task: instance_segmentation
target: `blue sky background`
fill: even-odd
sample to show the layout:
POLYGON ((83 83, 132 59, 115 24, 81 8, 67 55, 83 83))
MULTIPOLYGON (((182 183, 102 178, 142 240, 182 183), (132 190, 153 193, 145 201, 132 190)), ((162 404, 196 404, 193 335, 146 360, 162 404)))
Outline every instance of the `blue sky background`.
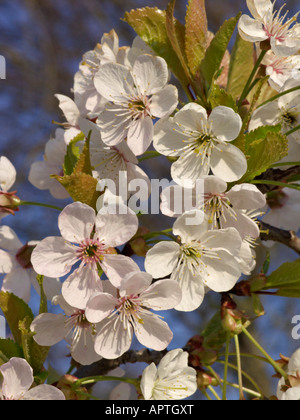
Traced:
MULTIPOLYGON (((135 35, 132 29, 121 20, 125 12, 133 8, 155 5, 164 10, 168 1, 88 1, 46 0, 42 2, 30 2, 18 0, 2 0, 0 4, 0 54, 5 56, 7 61, 7 80, 0 80, 0 123, 1 129, 0 154, 8 157, 16 167, 18 174, 15 186, 19 196, 26 201, 36 201, 64 207, 70 200, 55 200, 48 192, 35 189, 27 180, 31 163, 42 158, 44 145, 55 129, 52 120, 61 121, 61 115, 54 97, 55 92, 70 95, 74 74, 77 69, 83 53, 94 47, 104 32, 109 32, 113 27, 119 33, 121 45, 130 45, 135 35)), ((257 320, 255 325, 259 339, 273 357, 277 359, 280 353, 288 356, 299 347, 300 343, 291 338, 291 317, 300 312, 299 302, 291 299, 264 297, 263 302, 267 315, 257 320)), ((10 225, 16 232, 23 243, 32 240, 40 240, 47 236, 59 235, 57 224, 58 212, 50 209, 23 206, 14 216, 7 217, 0 223, 10 225)), ((201 331, 210 317, 218 309, 219 299, 217 295, 209 293, 199 310, 189 314, 173 311, 164 315, 174 334, 170 349, 184 346, 191 336, 201 331)), ((214 31, 222 21, 246 10, 245 1, 215 0, 208 3, 208 17, 210 30, 214 31)), ((280 245, 271 250, 272 270, 287 260, 294 260, 298 256, 280 245)), ((51 361, 59 371, 63 372, 65 348, 60 345, 51 351, 51 361)), ((169 165, 164 159, 159 165, 153 167, 153 163, 146 162, 143 167, 149 175, 158 173, 163 176, 168 173, 169 165)), ((152 227, 160 226, 164 228, 172 227, 172 220, 164 217, 155 220, 150 216, 148 220, 152 227)), ((178 1, 177 17, 183 22, 186 1, 178 1)), ((38 299, 34 291, 31 304, 35 313, 38 309, 38 299)), ((292 12, 297 2, 292 1, 287 3, 292 12)), ((272 381, 271 390, 275 393, 276 381, 272 381)), ((132 347, 138 348, 139 344, 135 342, 132 347)), ((130 366, 130 371, 137 368, 130 366)), ((278 1, 278 6, 284 3, 278 1)))

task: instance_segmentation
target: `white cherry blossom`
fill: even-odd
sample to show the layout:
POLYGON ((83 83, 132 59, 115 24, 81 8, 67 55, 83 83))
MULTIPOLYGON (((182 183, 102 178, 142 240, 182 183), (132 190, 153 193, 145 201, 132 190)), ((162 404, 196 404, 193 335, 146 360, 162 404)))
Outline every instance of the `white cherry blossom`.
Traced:
POLYGON ((166 348, 173 338, 173 334, 166 322, 162 321, 161 317, 150 311, 152 309, 157 311, 173 309, 181 300, 181 291, 177 283, 171 280, 161 280, 151 285, 152 279, 151 275, 147 273, 139 271, 135 271, 126 275, 121 282, 119 287, 114 294, 108 293, 100 293, 93 295, 87 303, 86 316, 90 322, 98 324, 98 331, 95 341, 95 351, 104 358, 113 359, 120 356, 130 348, 134 332, 140 344, 146 347, 160 351, 166 348))
POLYGON ((168 68, 166 62, 161 58, 146 54, 137 57, 131 70, 126 66, 114 63, 103 64, 94 78, 95 86, 99 93, 105 97, 110 102, 98 118, 97 123, 101 129, 102 139, 108 146, 115 146, 127 138, 127 143, 129 147, 136 156, 142 154, 147 150, 151 143, 153 138, 153 118, 162 118, 170 115, 176 108, 178 101, 178 95, 177 88, 172 85, 168 85, 168 68))
POLYGON ((281 388, 286 384, 284 378, 280 379, 277 386, 277 398, 280 400, 300 400, 300 348, 294 352, 289 360, 287 367, 287 374, 294 377, 297 383, 297 386, 292 386, 286 390, 281 388))
POLYGON ((141 382, 141 390, 145 400, 179 400, 187 398, 195 393, 197 389, 197 377, 196 370, 193 368, 188 366, 188 353, 183 351, 182 349, 176 349, 168 352, 161 360, 157 366, 152 362, 143 372, 141 382))
POLYGON ((182 291, 182 301, 174 308, 181 311, 192 311, 198 308, 203 300, 206 287, 217 292, 229 291, 237 282, 242 272, 238 257, 241 251, 242 241, 241 237, 235 228, 230 228, 215 230, 209 230, 208 221, 200 210, 193 210, 185 213, 177 219, 173 226, 173 234, 179 237, 180 242, 168 241, 162 241, 154 245, 148 252, 145 259, 145 269, 155 278, 162 278, 171 275, 171 279, 177 281, 182 291), (199 224, 190 225, 187 220, 192 217, 199 220, 199 224))
POLYGON ((72 307, 64 300, 63 296, 60 295, 53 298, 52 303, 59 306, 63 309, 64 313, 43 313, 38 315, 31 324, 30 328, 35 334, 33 338, 40 346, 52 346, 65 339, 70 343, 70 352, 73 359, 77 362, 83 365, 89 365, 95 362, 101 358, 94 350, 94 346, 95 326, 87 321, 84 310, 72 307))
MULTIPOLYGON (((249 131, 255 130, 257 128, 264 125, 274 125, 281 124, 283 133, 286 133, 300 124, 300 90, 294 90, 296 91, 283 95, 276 100, 259 107, 253 114, 249 126, 249 131)), ((299 81, 295 79, 288 79, 279 92, 281 93, 299 86, 299 81)), ((297 131, 291 135, 296 141, 300 142, 300 131, 297 131)))
POLYGON ((177 161, 172 164, 171 171, 172 180, 181 185, 187 179, 195 181, 212 171, 214 175, 218 176, 227 182, 235 181, 241 178, 247 170, 247 161, 242 151, 229 142, 236 139, 240 132, 242 125, 241 117, 230 108, 222 106, 215 107, 209 116, 203 107, 195 103, 189 103, 176 113, 173 118, 165 119, 158 121, 155 126, 155 133, 153 143, 156 150, 160 153, 167 156, 179 157, 177 161))
POLYGON ((17 205, 19 204, 15 204, 20 200, 15 195, 16 191, 10 191, 15 183, 17 174, 14 166, 8 158, 2 155, 0 158, 0 220, 10 214, 14 214, 14 212, 18 210, 17 205))
MULTIPOLYGON (((181 215, 174 212, 174 206, 176 197, 185 197, 189 192, 191 195, 191 200, 184 200, 191 206, 203 211, 207 216, 212 229, 235 227, 238 231, 243 239, 247 236, 254 238, 259 237, 259 230, 257 225, 253 219, 247 212, 263 208, 266 204, 265 196, 259 191, 257 187, 251 184, 237 184, 227 192, 227 183, 220 178, 212 175, 207 175, 202 178, 204 186, 203 195, 197 196, 195 188, 191 189, 184 189, 179 185, 167 187, 161 194, 161 210, 163 214, 173 217, 177 217, 181 215)), ((183 202, 182 212, 193 210, 187 206, 183 202)))
POLYGON ((81 130, 82 130, 87 138, 90 133, 90 146, 91 164, 93 168, 93 177, 99 181, 112 180, 116 188, 115 195, 120 195, 119 187, 121 183, 120 180, 120 174, 126 173, 127 181, 128 185, 132 180, 139 179, 144 180, 148 186, 149 194, 150 192, 150 180, 146 173, 138 166, 138 161, 125 140, 115 146, 108 146, 102 141, 101 132, 96 124, 84 119, 80 119, 79 122, 81 130))
POLYGON ((299 12, 291 18, 287 18, 288 11, 283 15, 281 15, 284 5, 277 11, 274 11, 274 3, 269 0, 246 0, 248 8, 253 17, 253 18, 247 15, 242 15, 239 21, 238 26, 240 36, 245 40, 251 42, 259 42, 269 40, 272 49, 275 54, 279 56, 288 56, 296 54, 299 52, 300 29, 300 24, 296 23, 299 12))
POLYGON ((31 388, 34 382, 33 371, 31 367, 25 359, 13 357, 6 363, 0 366, 0 372, 3 378, 2 383, 0 383, 0 400, 65 400, 64 394, 58 389, 53 386, 45 384, 39 385, 31 388))
POLYGON ((296 79, 299 83, 300 75, 300 55, 296 55, 287 57, 282 57, 276 56, 270 49, 267 53, 262 62, 262 64, 266 66, 266 73, 269 77, 268 82, 272 88, 279 92, 283 87, 286 81, 292 78, 296 79))
POLYGON ((14 166, 9 159, 4 156, 0 156, 0 191, 4 192, 8 192, 13 186, 16 180, 16 170, 14 166))
POLYGON ((111 248, 122 245, 132 238, 138 229, 138 218, 129 208, 119 209, 121 214, 109 214, 109 208, 107 214, 96 213, 91 207, 80 202, 75 202, 65 207, 58 218, 58 225, 62 236, 45 238, 37 245, 32 254, 31 261, 36 272, 51 277, 62 277, 68 274, 76 263, 81 263, 67 278, 62 285, 62 293, 68 304, 83 310, 89 298, 93 293, 102 291, 102 282, 99 276, 99 269, 101 269, 118 285, 123 275, 130 271, 135 270, 137 266, 131 258, 111 253, 111 248))
MULTIPOLYGON (((14 294, 28 303, 31 296, 31 286, 33 285, 38 293, 40 293, 40 287, 36 279, 37 274, 34 271, 30 262, 30 254, 38 242, 32 241, 24 245, 19 239, 13 229, 8 226, 4 225, 0 227, 0 273, 7 274, 4 276, 1 290, 4 292, 9 292, 14 294)), ((61 285, 58 279, 54 278, 44 277, 43 286, 45 293, 48 299, 51 300, 53 296, 59 292, 61 285)))
POLYGON ((31 166, 28 178, 30 183, 40 190, 49 190, 52 196, 57 199, 65 199, 70 197, 66 189, 55 179, 50 175, 63 175, 63 167, 65 156, 67 152, 67 147, 71 140, 75 138, 80 132, 77 128, 72 128, 65 130, 59 127, 55 132, 55 136, 46 143, 43 160, 34 162, 31 166))

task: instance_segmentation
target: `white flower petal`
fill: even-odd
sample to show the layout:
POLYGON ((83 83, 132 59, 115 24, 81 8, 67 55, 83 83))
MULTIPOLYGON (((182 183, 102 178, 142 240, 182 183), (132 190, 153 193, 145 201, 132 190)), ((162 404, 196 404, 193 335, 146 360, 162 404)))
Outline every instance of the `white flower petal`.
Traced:
POLYGON ((35 318, 32 323, 30 327, 31 331, 35 333, 34 339, 39 345, 44 346, 52 346, 59 342, 65 338, 68 332, 65 326, 66 317, 62 314, 42 313, 35 318))
POLYGON ((127 135, 127 142, 128 146, 131 150, 136 156, 142 155, 149 147, 153 139, 154 130, 152 120, 148 115, 147 117, 138 119, 130 123, 130 126, 127 135))
POLYGON ((62 237, 66 240, 71 242, 78 243, 90 237, 94 226, 95 220, 96 215, 94 209, 87 205, 83 203, 79 202, 74 202, 65 207, 63 211, 60 214, 58 220, 58 224, 62 237))
POLYGON ((6 399, 20 399, 29 389, 33 382, 33 373, 32 369, 26 360, 24 359, 12 357, 9 362, 4 364, 0 367, 0 371, 3 377, 2 388, 2 392, 6 399))
POLYGON ((170 115, 176 109, 178 102, 178 91, 176 87, 172 85, 167 85, 159 92, 152 96, 151 101, 150 110, 152 115, 158 118, 164 118, 170 115))
POLYGON ((68 273, 77 259, 75 253, 74 247, 69 244, 61 237, 48 237, 38 243, 32 253, 31 260, 34 270, 38 273, 50 277, 62 277, 68 273))
POLYGON ((107 276, 111 284, 115 286, 115 287, 119 287, 124 277, 133 272, 139 271, 138 265, 129 257, 123 255, 109 254, 105 254, 103 261, 101 263, 101 267, 107 276))
POLYGON ((103 288, 102 286, 102 282, 100 279, 96 268, 86 265, 75 270, 64 282, 62 286, 62 294, 67 303, 72 306, 81 309, 85 309, 87 303, 90 297, 95 293, 102 292, 103 288))
POLYGON ((143 305, 147 307, 157 311, 173 309, 177 305, 179 304, 182 298, 182 292, 176 281, 165 279, 167 280, 161 280, 156 282, 152 285, 144 292, 141 293, 141 297, 143 300, 143 305))
POLYGON ((207 276, 203 280, 205 285, 216 292, 225 292, 231 290, 239 279, 241 275, 241 268, 237 259, 224 250, 218 250, 218 255, 219 259, 214 259, 213 265, 209 259, 210 258, 203 258, 203 262, 207 264, 207 276))
POLYGON ((163 321, 158 317, 150 312, 146 313, 141 314, 142 322, 134 325, 134 331, 139 342, 144 346, 154 350, 161 351, 165 349, 169 344, 173 338, 173 334, 169 327, 167 323, 163 321))
POLYGON ((230 201, 234 209, 260 209, 266 205, 266 200, 265 195, 261 193, 259 189, 255 185, 249 184, 241 184, 233 186, 226 195, 230 201))
POLYGON ((247 161, 245 156, 242 151, 235 146, 229 143, 224 143, 219 146, 220 150, 216 149, 213 150, 210 162, 211 168, 214 174, 222 179, 227 182, 233 182, 238 180, 246 173, 247 169, 247 161))
POLYGON ((167 156, 179 156, 183 150, 185 150, 187 146, 185 142, 189 139, 188 135, 179 129, 177 124, 175 124, 172 118, 167 119, 162 119, 157 122, 154 127, 154 131, 153 144, 154 148, 160 153, 167 156))
POLYGON ((90 298, 87 304, 85 313, 87 318, 89 322, 94 323, 99 323, 111 314, 114 310, 118 302, 116 298, 111 295, 107 293, 98 293, 90 298))
POLYGON ((148 95, 152 95, 160 91, 167 84, 168 80, 168 68, 166 63, 164 59, 160 57, 149 55, 142 55, 137 58, 133 66, 132 74, 135 82, 135 85, 139 93, 148 95))
POLYGON ((17 236, 13 229, 6 225, 2 225, 4 226, 0 226, 0 247, 7 250, 8 251, 16 251, 20 249, 23 245, 22 243, 17 236))
POLYGON ((205 290, 204 285, 202 279, 197 276, 192 272, 188 266, 184 266, 180 271, 176 271, 172 274, 171 279, 176 280, 181 288, 182 294, 182 299, 180 303, 174 308, 179 311, 189 312, 195 310, 202 304, 205 294, 205 290))
POLYGON ((68 123, 73 126, 77 126, 78 124, 78 119, 80 115, 79 109, 78 108, 74 101, 70 98, 64 95, 58 94, 54 95, 58 100, 60 109, 62 110, 65 117, 68 123))
POLYGON ((65 396, 64 396, 63 392, 53 386, 45 384, 43 384, 35 387, 26 393, 22 399, 23 400, 42 400, 40 401, 49 400, 65 400, 65 396))
POLYGON ((149 400, 153 399, 152 395, 156 380, 157 380, 157 369, 154 363, 152 363, 144 369, 140 385, 143 396, 145 400, 149 400))
POLYGON ((95 339, 95 351, 101 356, 106 359, 113 359, 117 358, 127 351, 130 347, 132 342, 133 330, 130 323, 125 331, 124 324, 120 320, 116 321, 115 316, 110 319, 106 319, 99 324, 99 331, 95 339))
POLYGON ((135 213, 128 208, 120 205, 117 209, 108 206, 106 215, 99 212, 96 218, 96 232, 94 237, 104 242, 106 247, 114 247, 122 245, 131 239, 136 233, 138 228, 139 222, 137 217, 135 213), (114 214, 114 210, 117 210, 119 214, 114 214))
POLYGON ((142 294, 147 288, 147 291, 152 282, 152 276, 149 274, 145 272, 138 270, 139 271, 132 272, 127 274, 123 279, 121 283, 120 290, 120 296, 126 296, 142 294))
POLYGON ((80 328, 77 339, 72 341, 71 348, 71 355, 74 360, 82 365, 90 365, 95 362, 102 358, 95 352, 94 347, 94 340, 93 329, 92 327, 88 328, 82 327, 83 328, 78 327, 80 328))
POLYGON ((147 252, 145 260, 145 268, 147 272, 151 274, 155 278, 162 278, 168 276, 172 272, 175 267, 179 257, 180 253, 180 247, 178 243, 171 241, 161 241, 155 245, 147 252))
POLYGON ((238 114, 231 108, 224 106, 216 106, 212 111, 208 119, 212 129, 213 134, 221 141, 231 141, 237 138, 241 130, 242 126, 242 120, 239 114, 238 114))
POLYGON ((238 28, 240 36, 245 40, 249 42, 256 42, 263 41, 269 38, 268 37, 268 36, 263 28, 263 24, 247 15, 242 15, 238 23, 238 28))
POLYGON ((0 187, 3 191, 8 192, 14 184, 16 180, 16 170, 13 164, 11 163, 9 159, 4 156, 0 156, 0 187))
POLYGON ((115 63, 104 63, 99 69, 94 78, 95 87, 100 94, 105 98, 110 101, 115 102, 124 102, 127 96, 134 93, 133 87, 134 83, 130 70, 125 66, 115 63))

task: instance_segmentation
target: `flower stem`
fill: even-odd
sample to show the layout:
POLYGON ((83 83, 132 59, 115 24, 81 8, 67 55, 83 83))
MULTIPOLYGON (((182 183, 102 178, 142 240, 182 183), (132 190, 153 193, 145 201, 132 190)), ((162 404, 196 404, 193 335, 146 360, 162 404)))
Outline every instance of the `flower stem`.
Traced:
POLYGON ((288 136, 299 130, 300 130, 300 125, 297 126, 284 134, 286 135, 284 136, 288 136))
POLYGON ((227 389, 227 383, 228 369, 229 353, 230 337, 230 333, 228 332, 227 334, 226 341, 225 360, 224 365, 224 369, 223 390, 222 399, 226 401, 227 397, 226 395, 227 389))
POLYGON ((139 161, 140 162, 150 159, 162 156, 161 154, 156 151, 146 151, 143 156, 142 156, 138 159, 139 161))
POLYGON ((270 98, 264 102, 258 105, 257 108, 257 109, 265 105, 270 102, 274 101, 282 96, 293 92, 300 89, 300 84, 299 86, 289 89, 274 96, 270 98))
MULTIPOLYGON (((247 96, 250 91, 250 89, 249 89, 256 74, 263 59, 266 54, 267 51, 263 50, 260 54, 256 63, 253 69, 245 86, 237 105, 239 107, 242 105, 243 101, 247 96)), ((254 83, 252 87, 254 87, 255 84, 254 83)))
POLYGON ((90 376, 92 377, 81 378, 83 379, 78 379, 74 384, 75 388, 86 385, 90 385, 103 381, 119 381, 131 384, 135 386, 139 386, 140 381, 137 379, 126 378, 110 376, 90 376))
POLYGON ((217 393, 211 385, 209 385, 208 388, 210 391, 218 401, 221 401, 221 399, 217 393))
POLYGON ((243 332, 253 344, 265 357, 268 361, 274 368, 277 372, 281 374, 286 380, 287 378, 287 374, 279 365, 279 364, 274 361, 271 357, 261 346, 249 332, 245 327, 241 327, 243 332))
POLYGON ((286 183, 277 181, 269 180, 253 180, 249 182, 252 184, 257 184, 272 185, 285 188, 289 188, 294 189, 299 191, 300 189, 300 185, 291 183, 286 183))
POLYGON ((43 203, 34 202, 26 201, 21 201, 19 205, 21 206, 22 205, 35 206, 44 207, 61 211, 64 209, 56 206, 55 206, 43 203))
POLYGON ((245 398, 243 392, 243 382, 242 377, 241 360, 240 351, 239 340, 238 335, 235 335, 234 338, 236 351, 237 365, 238 378, 239 390, 239 396, 240 400, 245 400, 245 398))

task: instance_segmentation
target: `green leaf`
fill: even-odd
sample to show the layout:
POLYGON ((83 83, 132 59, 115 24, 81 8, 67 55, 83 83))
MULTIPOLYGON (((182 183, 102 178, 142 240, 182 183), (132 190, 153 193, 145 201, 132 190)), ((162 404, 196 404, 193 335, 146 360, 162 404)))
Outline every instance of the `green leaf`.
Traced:
POLYGON ((264 289, 272 289, 283 288, 300 289, 300 259, 292 262, 285 263, 270 274, 267 278, 266 284, 264 285, 264 289))
MULTIPOLYGON (((190 84, 189 80, 178 56, 173 47, 168 35, 166 25, 166 11, 159 10, 156 6, 155 8, 145 7, 146 8, 136 9, 125 13, 124 19, 146 43, 157 55, 165 59, 169 68, 185 88, 190 84)), ((177 41, 181 39, 184 28, 176 21, 174 24, 176 28, 177 41)))
POLYGON ((63 187, 67 190, 74 201, 79 201, 86 204, 95 209, 96 209, 96 204, 101 192, 97 191, 96 189, 98 182, 92 175, 92 168, 90 158, 89 138, 87 138, 82 152, 71 174, 62 176, 55 175, 54 178, 58 180, 63 187))
POLYGON ((239 98, 251 74, 252 70, 254 66, 254 47, 253 43, 245 41, 237 34, 236 40, 232 50, 230 62, 228 78, 227 91, 235 98, 239 98))
POLYGON ((17 343, 10 339, 0 339, 0 365, 1 365, 9 361, 12 357, 16 357, 23 358, 24 356, 22 349, 17 343))
POLYGON ((30 326, 34 318, 33 314, 30 308, 23 300, 11 293, 7 292, 0 292, 0 306, 4 314, 17 345, 23 349, 24 355, 29 364, 33 367, 34 373, 38 373, 42 368, 48 354, 49 348, 40 346, 34 341, 32 332, 30 332, 30 326))
POLYGON ((268 290, 274 290, 274 295, 286 297, 296 298, 300 298, 300 259, 292 262, 288 262, 283 264, 269 275, 265 277, 265 281, 256 284, 255 290, 256 292, 268 290))
POLYGON ((31 317, 26 317, 21 321, 19 323, 19 329, 21 333, 22 347, 24 352, 25 358, 30 365, 33 369, 34 375, 37 375, 42 369, 48 354, 50 348, 48 347, 41 346, 37 344, 33 337, 34 333, 30 331, 30 326, 32 322, 31 317))
POLYGON ((19 322, 27 317, 32 321, 34 317, 32 312, 30 308, 23 300, 11 293, 0 291, 0 306, 3 312, 12 333, 15 340, 17 344, 22 345, 22 335, 19 329, 19 322))
MULTIPOLYGON (((269 77, 270 76, 266 76, 259 81, 257 85, 256 90, 251 91, 252 97, 250 107, 245 114, 246 115, 242 115, 243 123, 242 128, 238 137, 232 143, 241 150, 245 155, 246 153, 246 140, 245 133, 247 130, 249 122, 258 102, 262 92, 262 90, 267 84, 269 77)), ((244 110, 242 106, 240 111, 244 110)))
POLYGON ((39 314, 48 312, 47 301, 47 297, 44 290, 43 284, 44 280, 44 276, 41 275, 37 275, 37 280, 40 287, 40 305, 39 314))
POLYGON ((207 99, 210 104, 212 109, 220 105, 232 108, 235 112, 239 112, 237 107, 236 102, 230 94, 228 93, 217 84, 215 80, 218 77, 214 77, 208 94, 208 98, 207 99))
POLYGON ((186 20, 185 43, 185 51, 188 63, 189 68, 192 74, 192 75, 196 75, 199 71, 201 63, 205 55, 207 45, 208 31, 208 27, 206 11, 205 6, 205 0, 189 0, 187 10, 186 16, 186 20))
POLYGON ((229 43, 241 14, 240 12, 237 16, 226 21, 223 24, 216 34, 206 51, 205 56, 201 64, 201 71, 207 82, 209 86, 215 74, 220 68, 221 64, 229 43))
POLYGON ((185 53, 185 28, 178 20, 174 18, 174 12, 175 4, 176 0, 171 0, 167 7, 166 14, 166 29, 169 40, 177 56, 188 79, 190 79, 190 74, 189 69, 187 65, 187 59, 185 53))
POLYGON ((246 173, 239 182, 247 182, 251 181, 256 177, 260 175, 268 169, 270 165, 280 160, 288 154, 288 140, 286 136, 277 131, 279 126, 273 127, 263 127, 246 134, 246 140, 245 153, 248 160, 248 168, 246 173))
POLYGON ((84 140, 85 138, 83 133, 79 133, 75 138, 71 140, 71 141, 67 147, 67 152, 65 156, 63 167, 64 173, 65 175, 69 175, 73 172, 76 165, 79 159, 80 155, 80 149, 77 143, 84 140))
POLYGON ((206 348, 210 348, 215 350, 219 350, 223 346, 226 341, 227 337, 227 333, 223 327, 220 312, 217 312, 212 318, 205 329, 204 330, 201 334, 204 338, 203 345, 206 348))

